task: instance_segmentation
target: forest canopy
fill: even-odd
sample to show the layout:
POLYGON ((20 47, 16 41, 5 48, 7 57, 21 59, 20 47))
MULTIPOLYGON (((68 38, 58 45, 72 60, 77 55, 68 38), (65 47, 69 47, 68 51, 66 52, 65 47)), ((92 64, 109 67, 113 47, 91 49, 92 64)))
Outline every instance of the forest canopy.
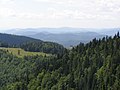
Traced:
MULTIPOLYGON (((64 52, 55 51, 57 55, 55 56, 38 56, 40 55, 32 56, 25 56, 24 58, 20 58, 11 54, 6 51, 2 50, 0 50, 0 90, 120 90, 120 38, 119 31, 114 37, 110 37, 106 36, 101 39, 94 39, 90 42, 86 44, 81 43, 75 47, 74 46, 71 50, 65 49, 64 48, 64 52)), ((33 47, 33 43, 28 43, 24 45, 21 47, 29 50, 33 47)), ((37 47, 35 50, 39 50, 37 47)))

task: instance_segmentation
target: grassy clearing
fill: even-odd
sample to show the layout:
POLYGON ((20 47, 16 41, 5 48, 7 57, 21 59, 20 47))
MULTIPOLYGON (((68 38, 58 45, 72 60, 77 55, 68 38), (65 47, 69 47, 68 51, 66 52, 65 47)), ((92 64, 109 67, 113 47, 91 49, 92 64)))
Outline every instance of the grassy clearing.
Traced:
POLYGON ((44 55, 48 56, 50 55, 42 52, 34 52, 24 51, 23 49, 17 48, 0 48, 0 49, 8 51, 8 52, 13 54, 14 55, 18 56, 18 57, 31 56, 39 55, 46 56, 44 55))

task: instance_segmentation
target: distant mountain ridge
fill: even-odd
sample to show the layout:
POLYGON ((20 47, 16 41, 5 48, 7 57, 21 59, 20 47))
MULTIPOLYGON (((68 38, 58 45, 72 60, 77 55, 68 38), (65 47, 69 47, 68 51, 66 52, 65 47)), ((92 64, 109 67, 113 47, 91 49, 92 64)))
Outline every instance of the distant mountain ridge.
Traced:
POLYGON ((115 32, 116 34, 119 30, 120 32, 120 28, 78 28, 66 27, 63 27, 59 28, 25 28, 23 29, 19 28, 2 30, 0 28, 0 32, 3 33, 13 34, 22 35, 26 35, 24 36, 36 34, 41 32, 56 33, 73 33, 88 32, 95 32, 101 34, 110 35, 114 35, 115 32))
POLYGON ((88 32, 74 33, 60 33, 56 34, 52 33, 48 33, 40 32, 42 33, 38 33, 33 35, 28 36, 30 37, 43 40, 45 41, 49 41, 56 42, 65 46, 66 47, 78 45, 80 42, 85 43, 87 43, 93 39, 96 38, 98 39, 103 37, 106 35, 101 35, 97 33, 93 32, 88 32))
POLYGON ((120 28, 100 28, 102 29, 94 28, 76 28, 65 27, 61 28, 33 28, 19 29, 15 29, 7 30, 6 33, 11 33, 13 34, 26 36, 31 37, 33 38, 42 40, 47 41, 56 42, 65 46, 65 47, 74 46, 78 45, 80 42, 85 43, 89 42, 90 41, 95 38, 101 38, 107 35, 110 36, 114 35, 115 32, 116 34, 119 30, 120 32, 120 28))

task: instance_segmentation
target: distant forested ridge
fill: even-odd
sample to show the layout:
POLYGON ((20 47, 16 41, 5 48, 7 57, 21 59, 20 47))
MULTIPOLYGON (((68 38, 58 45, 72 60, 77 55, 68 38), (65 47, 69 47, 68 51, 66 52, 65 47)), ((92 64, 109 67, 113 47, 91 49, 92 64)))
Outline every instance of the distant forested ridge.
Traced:
MULTIPOLYGON (((64 30, 62 33, 53 33, 43 32, 31 35, 27 35, 30 37, 37 38, 35 39, 40 39, 46 41, 56 42, 60 44, 61 44, 66 47, 75 46, 79 44, 80 42, 85 43, 87 43, 91 41, 92 39, 97 38, 98 39, 103 37, 106 35, 102 35, 98 33, 94 32, 75 32, 71 33, 71 32, 66 32, 65 34, 64 30)), ((67 30, 69 31, 69 29, 67 30)), ((82 30, 84 31, 84 29, 82 30)))
POLYGON ((41 52, 55 54, 60 53, 60 54, 64 51, 64 47, 62 45, 52 42, 45 42, 41 40, 35 39, 28 37, 15 35, 7 34, 1 34, 0 32, 0 47, 14 47, 21 48, 27 51, 36 52, 41 52))
POLYGON ((120 36, 118 32, 114 37, 105 37, 101 39, 97 40, 98 39, 94 39, 90 42, 86 44, 81 43, 75 47, 74 46, 71 50, 65 49, 63 54, 57 54, 57 56, 37 56, 39 55, 33 56, 26 56, 23 58, 19 58, 3 50, 0 50, 0 90, 120 90, 120 36))
POLYGON ((6 34, 0 33, 0 41, 6 43, 8 43, 9 46, 16 46, 26 42, 27 41, 42 41, 40 40, 31 38, 23 36, 14 35, 10 34, 6 34))

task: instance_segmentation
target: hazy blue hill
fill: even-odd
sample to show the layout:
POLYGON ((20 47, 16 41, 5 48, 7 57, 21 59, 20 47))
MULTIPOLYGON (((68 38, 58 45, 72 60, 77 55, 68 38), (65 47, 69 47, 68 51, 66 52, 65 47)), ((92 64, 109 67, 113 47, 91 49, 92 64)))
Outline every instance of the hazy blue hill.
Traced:
POLYGON ((6 33, 11 33, 13 34, 26 36, 42 40, 56 42, 63 45, 67 47, 72 45, 76 45, 80 43, 81 42, 86 43, 90 41, 94 38, 99 38, 103 37, 107 35, 110 36, 119 31, 120 31, 120 28, 100 28, 102 29, 98 28, 74 28, 68 27, 64 27, 62 28, 32 28, 20 29, 16 29, 6 30, 5 34, 6 33))
POLYGON ((106 35, 101 35, 97 33, 93 32, 88 32, 74 33, 55 33, 57 34, 53 33, 46 33, 42 32, 37 34, 31 35, 29 36, 37 39, 39 39, 47 41, 51 41, 56 42, 63 45, 67 47, 72 45, 76 45, 80 43, 80 42, 85 43, 86 43, 93 39, 94 38, 101 38, 106 35))
POLYGON ((120 28, 110 28, 108 29, 102 29, 98 31, 98 33, 103 34, 105 34, 109 36, 115 36, 113 35, 119 31, 120 33, 120 28))
POLYGON ((120 28, 74 28, 68 27, 65 27, 61 28, 29 28, 21 29, 19 28, 15 29, 1 30, 0 31, 0 32, 4 33, 2 32, 11 34, 24 35, 26 36, 36 34, 42 32, 57 33, 74 33, 89 32, 95 32, 100 34, 109 35, 114 35, 114 33, 118 33, 116 32, 120 31, 120 28))
POLYGON ((32 28, 18 29, 20 28, 14 29, 4 30, 5 33, 15 34, 20 35, 26 35, 24 36, 36 34, 42 32, 56 33, 67 33, 71 32, 71 33, 75 32, 79 33, 77 32, 85 32, 90 30, 92 29, 80 28, 74 28, 65 27, 61 28, 32 28))

